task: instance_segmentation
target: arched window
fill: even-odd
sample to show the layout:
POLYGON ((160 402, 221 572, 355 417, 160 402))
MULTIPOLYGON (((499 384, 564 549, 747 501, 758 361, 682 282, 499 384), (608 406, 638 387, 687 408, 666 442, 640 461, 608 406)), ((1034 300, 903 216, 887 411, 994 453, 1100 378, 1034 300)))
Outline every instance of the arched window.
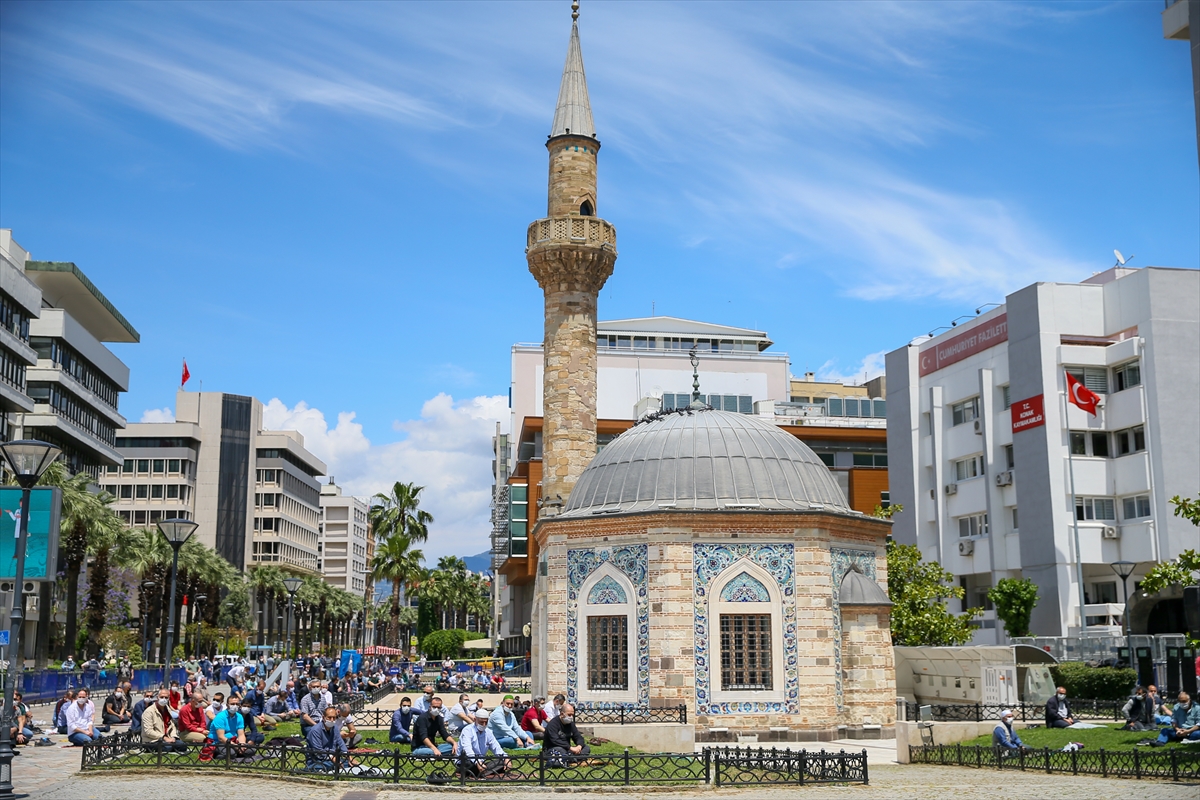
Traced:
POLYGON ((786 681, 783 665, 782 612, 781 599, 775 581, 770 574, 750 560, 743 559, 729 566, 712 585, 710 619, 716 635, 712 637, 715 653, 710 662, 710 683, 713 701, 719 702, 783 700, 786 681))
POLYGON ((580 211, 579 212, 581 216, 594 216, 594 209, 590 200, 584 200, 580 207, 580 211))
POLYGON ((582 586, 580 593, 578 660, 582 674, 578 680, 577 693, 579 700, 595 702, 637 702, 636 640, 634 636, 636 629, 634 602, 638 594, 626 576, 609 563, 596 570, 582 586))

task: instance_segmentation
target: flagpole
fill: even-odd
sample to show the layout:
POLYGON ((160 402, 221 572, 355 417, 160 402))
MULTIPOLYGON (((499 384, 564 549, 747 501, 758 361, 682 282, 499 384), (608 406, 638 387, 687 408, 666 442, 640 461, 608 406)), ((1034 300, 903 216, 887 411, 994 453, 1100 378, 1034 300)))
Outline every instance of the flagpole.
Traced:
POLYGON ((1072 516, 1077 579, 1080 610, 1080 631, 1082 637, 1087 635, 1087 625, 1085 607, 1085 597, 1078 522, 1078 515, 1071 441, 1071 431, 1069 423, 1069 408, 1066 394, 1062 393, 1064 416, 1064 425, 1067 432, 1067 436, 1070 490, 1071 497, 1070 512, 1072 516))

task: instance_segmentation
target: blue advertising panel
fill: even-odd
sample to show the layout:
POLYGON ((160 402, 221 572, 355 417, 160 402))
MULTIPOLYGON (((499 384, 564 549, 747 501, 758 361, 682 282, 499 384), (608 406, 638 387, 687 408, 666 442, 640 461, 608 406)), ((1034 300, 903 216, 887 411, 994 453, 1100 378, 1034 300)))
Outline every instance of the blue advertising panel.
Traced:
MULTIPOLYGON (((61 503, 61 490, 56 488, 36 488, 31 491, 30 502, 30 514, 24 576, 26 580, 54 580, 58 547, 61 503)), ((16 537, 19 529, 20 508, 22 489, 13 487, 0 488, 0 578, 14 579, 16 571, 16 537)))

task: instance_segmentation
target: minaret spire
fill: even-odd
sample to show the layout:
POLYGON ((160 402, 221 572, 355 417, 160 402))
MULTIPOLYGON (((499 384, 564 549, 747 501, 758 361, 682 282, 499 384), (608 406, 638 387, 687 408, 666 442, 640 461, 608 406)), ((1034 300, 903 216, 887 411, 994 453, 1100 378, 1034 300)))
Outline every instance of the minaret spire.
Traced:
POLYGON ((559 95, 552 126, 551 137, 571 134, 596 139, 596 133, 591 110, 577 25, 579 2, 575 0, 572 4, 572 15, 573 23, 566 60, 562 76, 559 95))

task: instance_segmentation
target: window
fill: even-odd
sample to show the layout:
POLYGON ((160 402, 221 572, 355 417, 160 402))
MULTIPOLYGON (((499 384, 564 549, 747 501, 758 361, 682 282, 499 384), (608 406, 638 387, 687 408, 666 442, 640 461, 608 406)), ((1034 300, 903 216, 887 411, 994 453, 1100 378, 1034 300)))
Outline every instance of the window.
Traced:
POLYGON ((159 475, 163 474, 165 470, 165 461, 162 459, 154 459, 152 462, 152 472, 159 475))
POLYGON ((125 484, 120 486, 120 499, 132 499, 132 492, 133 488, 132 485, 125 484))
POLYGON ((955 426, 978 419, 979 413, 979 397, 974 397, 951 406, 952 418, 952 425, 955 426))
POLYGON ((1089 586, 1088 599, 1090 603, 1118 603, 1117 594, 1117 584, 1114 582, 1104 582, 1102 583, 1094 583, 1089 586))
POLYGON ((145 510, 139 510, 134 512, 134 520, 133 524, 136 526, 142 526, 146 525, 147 515, 145 510))
POLYGON ((580 207, 580 212, 579 212, 581 216, 593 216, 594 212, 593 207, 590 201, 585 200, 580 207))
POLYGON ((1011 406, 1011 393, 1009 384, 1000 387, 1002 395, 1002 403, 1003 409, 1009 409, 1011 406))
POLYGON ((179 486, 175 484, 171 484, 166 486, 166 497, 169 499, 177 499, 179 496, 179 486))
POLYGON ((134 469, 134 461, 129 459, 123 460, 122 471, 124 473, 133 473, 134 469))
POLYGON ((988 535, 988 524, 987 513, 962 517, 958 519, 959 534, 960 538, 979 537, 988 535))
POLYGON ((982 456, 974 456, 956 461, 952 463, 954 467, 955 480, 959 482, 978 477, 984 474, 984 466, 982 456))
POLYGON ((1102 367, 1067 367, 1066 372, 1074 377, 1082 383, 1089 389, 1099 394, 1108 394, 1108 379, 1107 370, 1102 367))
POLYGON ((1012 526, 1012 530, 1015 531, 1019 530, 1018 509, 1017 507, 1013 507, 1011 511, 1012 526))
POLYGON ((1108 457, 1109 449, 1108 434, 1103 432, 1087 431, 1069 431, 1070 452, 1074 456, 1108 457))
POLYGON ((853 453, 853 466, 858 467, 887 467, 887 454, 853 453))
POLYGON ((1092 450, 1091 455, 1095 457, 1109 457, 1109 445, 1108 434, 1103 432, 1091 432, 1090 442, 1092 450))
POLYGON ((167 470, 169 474, 178 474, 180 470, 180 459, 169 459, 167 462, 167 470))
POLYGON ((1111 498, 1099 498, 1084 497, 1076 499, 1076 519, 1080 521, 1115 521, 1115 501, 1111 498))
POLYGON ((1116 367, 1113 371, 1113 380, 1115 388, 1117 392, 1140 385, 1140 366, 1139 361, 1135 360, 1116 367))
POLYGON ((527 555, 528 533, 528 486, 524 484, 515 484, 510 487, 509 498, 509 555, 527 555))
POLYGON ((1123 506, 1123 520, 1129 520, 1146 518, 1151 516, 1150 500, 1149 495, 1139 495, 1137 496, 1124 498, 1122 502, 1123 506))
POLYGON ((148 497, 148 486, 144 484, 138 484, 135 491, 135 495, 137 499, 144 499, 148 497))
POLYGON ((1145 439, 1144 426, 1135 426, 1135 427, 1117 431, 1114 435, 1114 443, 1117 456, 1122 456, 1145 450, 1145 439))
POLYGON ((833 453, 817 453, 819 458, 825 466, 831 468, 835 466, 835 458, 833 453))
POLYGON ((1014 446, 1010 444, 1003 447, 1006 470, 1013 470, 1015 467, 1015 461, 1014 446))
POLYGON ((163 499, 163 485, 159 484, 151 485, 151 499, 163 499))
POLYGON ((721 657, 721 686, 724 691, 754 691, 771 690, 772 683, 771 614, 721 614, 720 619, 721 657))
POLYGON ((592 690, 624 690, 628 688, 628 619, 626 615, 610 616, 591 616, 587 618, 588 652, 588 688, 592 690))
POLYGON ((880 505, 882 509, 888 509, 890 506, 890 491, 882 491, 880 494, 880 505))
POLYGON ((148 459, 140 459, 136 460, 137 474, 149 474, 150 462, 148 459))

